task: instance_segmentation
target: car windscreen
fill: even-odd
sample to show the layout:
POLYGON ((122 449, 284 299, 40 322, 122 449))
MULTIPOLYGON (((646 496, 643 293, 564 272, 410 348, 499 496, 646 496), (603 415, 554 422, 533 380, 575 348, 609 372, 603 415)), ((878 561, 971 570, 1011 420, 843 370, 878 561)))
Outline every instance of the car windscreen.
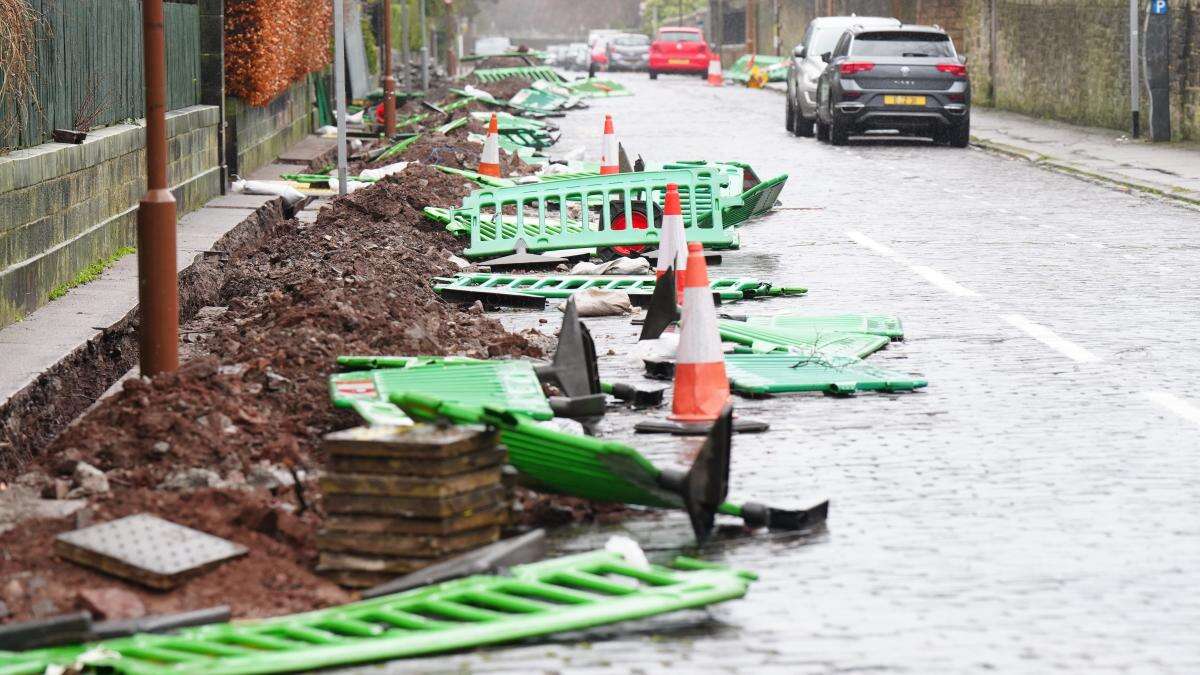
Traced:
POLYGON ((855 37, 850 50, 850 56, 879 57, 951 57, 955 56, 951 41, 946 34, 919 32, 887 31, 862 33, 855 37))
POLYGON ((701 42, 701 37, 700 33, 681 31, 663 31, 658 34, 658 39, 663 41, 674 42, 701 42))
POLYGON ((638 46, 647 45, 649 42, 649 37, 642 35, 628 35, 624 36, 620 36, 614 39, 614 44, 622 46, 638 46))

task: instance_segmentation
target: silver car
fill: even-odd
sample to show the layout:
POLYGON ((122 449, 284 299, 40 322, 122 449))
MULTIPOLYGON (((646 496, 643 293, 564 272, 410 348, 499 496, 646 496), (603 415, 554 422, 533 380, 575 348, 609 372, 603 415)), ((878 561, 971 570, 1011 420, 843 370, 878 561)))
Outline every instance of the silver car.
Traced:
POLYGON ((785 127, 798 136, 813 137, 816 118, 818 81, 826 65, 821 55, 831 51, 847 28, 858 26, 866 28, 898 28, 903 24, 895 18, 875 17, 839 16, 817 18, 810 22, 801 43, 795 47, 788 66, 785 127))
POLYGON ((619 34, 610 40, 608 48, 610 58, 609 69, 614 70, 629 70, 643 71, 648 69, 650 38, 644 34, 619 34))

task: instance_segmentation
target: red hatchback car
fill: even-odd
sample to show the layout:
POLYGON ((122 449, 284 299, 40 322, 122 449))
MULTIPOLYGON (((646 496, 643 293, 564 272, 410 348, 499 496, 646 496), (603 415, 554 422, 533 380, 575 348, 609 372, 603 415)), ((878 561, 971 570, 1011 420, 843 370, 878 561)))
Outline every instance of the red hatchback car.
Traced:
POLYGON ((648 67, 650 79, 656 79, 659 73, 682 73, 706 76, 709 62, 713 55, 700 30, 692 27, 661 27, 650 47, 648 67))

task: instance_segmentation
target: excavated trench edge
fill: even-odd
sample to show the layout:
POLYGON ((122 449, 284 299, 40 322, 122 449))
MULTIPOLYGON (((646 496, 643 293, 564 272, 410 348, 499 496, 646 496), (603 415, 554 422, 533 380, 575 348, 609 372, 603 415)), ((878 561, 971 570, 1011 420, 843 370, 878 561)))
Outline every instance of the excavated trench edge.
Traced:
MULTIPOLYGON (((0 474, 15 473, 103 395, 110 386, 137 364, 138 349, 137 344, 138 311, 136 305, 126 315, 43 372, 32 382, 0 405, 0 474)), ((218 304, 223 275, 223 260, 230 256, 260 247, 273 226, 285 219, 280 198, 264 204, 218 239, 208 253, 200 255, 179 274, 180 324, 190 319, 204 306, 218 304)))

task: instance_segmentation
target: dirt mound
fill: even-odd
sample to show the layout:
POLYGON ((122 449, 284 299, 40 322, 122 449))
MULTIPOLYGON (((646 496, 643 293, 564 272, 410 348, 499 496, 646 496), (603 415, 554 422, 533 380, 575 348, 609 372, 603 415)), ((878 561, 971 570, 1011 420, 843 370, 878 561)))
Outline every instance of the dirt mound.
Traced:
POLYGON ((494 97, 502 101, 507 101, 517 94, 516 93, 523 89, 531 86, 531 80, 517 77, 503 79, 495 82, 483 82, 472 76, 468 80, 471 85, 488 92, 494 97))

